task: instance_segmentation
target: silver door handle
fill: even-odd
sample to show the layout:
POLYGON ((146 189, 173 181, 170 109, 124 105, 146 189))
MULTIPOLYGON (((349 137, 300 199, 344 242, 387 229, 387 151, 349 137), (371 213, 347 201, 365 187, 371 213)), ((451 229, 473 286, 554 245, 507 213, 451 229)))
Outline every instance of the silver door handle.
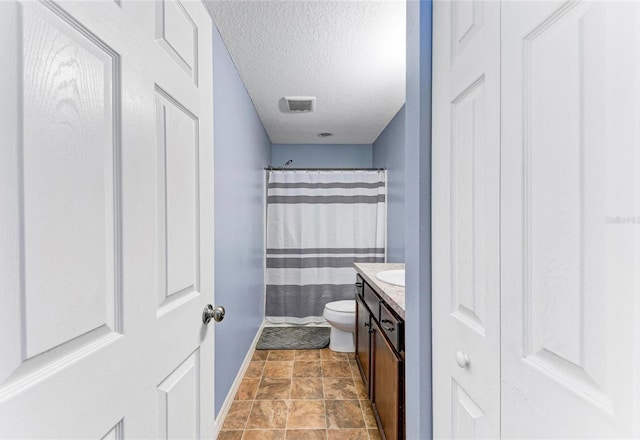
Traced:
POLYGON ((217 322, 223 321, 225 314, 225 310, 223 306, 218 306, 214 308, 211 304, 207 304, 204 309, 202 315, 202 320, 204 324, 208 324, 213 318, 217 322))

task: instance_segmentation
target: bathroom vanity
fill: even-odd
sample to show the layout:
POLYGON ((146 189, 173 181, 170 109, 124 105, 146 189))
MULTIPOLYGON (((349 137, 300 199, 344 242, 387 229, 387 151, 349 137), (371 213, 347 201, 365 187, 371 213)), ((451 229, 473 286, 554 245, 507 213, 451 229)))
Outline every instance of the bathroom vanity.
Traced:
POLYGON ((394 263, 357 263, 353 264, 358 272, 356 282, 356 361, 367 390, 378 426, 383 439, 394 440, 405 438, 405 398, 404 365, 405 356, 404 343, 404 287, 388 284, 377 279, 376 274, 384 270, 404 269, 404 264, 394 263))

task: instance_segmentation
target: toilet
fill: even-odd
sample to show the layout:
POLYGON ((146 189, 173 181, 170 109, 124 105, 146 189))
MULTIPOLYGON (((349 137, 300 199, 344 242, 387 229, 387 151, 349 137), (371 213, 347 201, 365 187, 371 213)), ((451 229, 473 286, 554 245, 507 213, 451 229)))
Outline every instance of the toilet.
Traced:
POLYGON ((323 317, 331 324, 330 341, 329 347, 332 351, 341 352, 355 352, 354 340, 356 304, 355 300, 342 300, 327 303, 324 308, 323 317))

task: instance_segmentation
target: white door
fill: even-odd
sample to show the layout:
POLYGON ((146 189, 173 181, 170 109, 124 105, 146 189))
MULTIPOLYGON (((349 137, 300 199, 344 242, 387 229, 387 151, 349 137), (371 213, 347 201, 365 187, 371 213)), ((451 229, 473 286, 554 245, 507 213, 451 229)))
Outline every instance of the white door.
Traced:
POLYGON ((211 20, 201 2, 118 2, 0 2, 0 52, 3 64, 0 88, 2 142, 0 158, 0 438, 192 438, 213 436, 213 327, 201 324, 203 306, 213 301, 213 185, 211 20))
POLYGON ((434 436, 438 438, 496 438, 500 436, 500 265, 499 261, 500 131, 500 4, 496 1, 458 1, 454 2, 434 2, 433 79, 433 165, 432 170, 433 248, 433 358, 434 436))
POLYGON ((640 15, 638 2, 587 1, 579 2, 503 2, 502 7, 502 212, 501 258, 502 290, 502 436, 509 438, 615 438, 640 436, 640 52, 640 15))

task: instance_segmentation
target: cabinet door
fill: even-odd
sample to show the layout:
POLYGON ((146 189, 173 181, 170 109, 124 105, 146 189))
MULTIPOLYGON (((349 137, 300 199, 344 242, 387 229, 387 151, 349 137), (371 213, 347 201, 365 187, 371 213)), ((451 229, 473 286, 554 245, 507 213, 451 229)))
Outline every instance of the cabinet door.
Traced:
POLYGON ((370 390, 370 370, 371 336, 370 331, 371 317, 368 310, 360 297, 357 297, 357 306, 356 317, 357 321, 356 332, 356 359, 367 390, 370 390))
POLYGON ((372 320, 373 336, 372 360, 374 373, 372 379, 373 383, 372 392, 373 407, 381 425, 383 437, 387 440, 394 440, 402 438, 401 426, 403 426, 401 421, 403 399, 402 392, 403 362, 396 354, 391 346, 384 337, 381 329, 376 322, 372 320))

